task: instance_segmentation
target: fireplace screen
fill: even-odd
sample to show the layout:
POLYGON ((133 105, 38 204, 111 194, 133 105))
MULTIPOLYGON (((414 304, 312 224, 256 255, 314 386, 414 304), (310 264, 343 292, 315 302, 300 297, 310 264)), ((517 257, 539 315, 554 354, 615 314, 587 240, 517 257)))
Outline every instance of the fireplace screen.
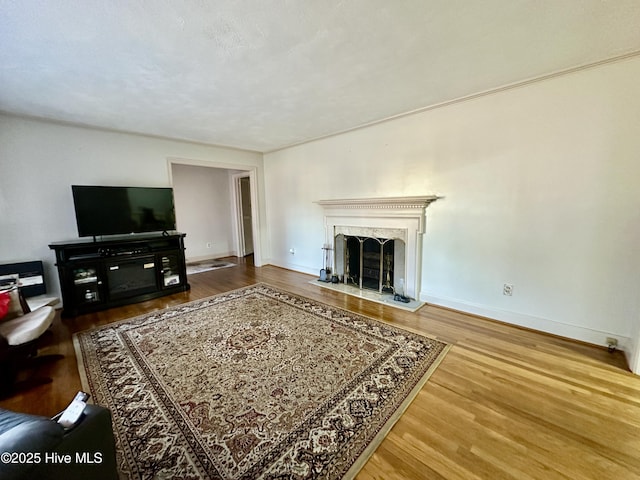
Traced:
POLYGON ((344 246, 344 267, 345 283, 352 283, 360 288, 376 290, 380 292, 386 291, 394 292, 394 240, 367 237, 351 236, 343 236, 344 246))

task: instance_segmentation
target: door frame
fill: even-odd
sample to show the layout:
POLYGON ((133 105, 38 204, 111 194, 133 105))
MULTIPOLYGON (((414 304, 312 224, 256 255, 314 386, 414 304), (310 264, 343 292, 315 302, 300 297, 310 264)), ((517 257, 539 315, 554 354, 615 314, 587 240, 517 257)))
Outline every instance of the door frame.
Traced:
POLYGON ((237 209, 232 206, 236 204, 239 192, 236 186, 235 176, 248 176, 250 181, 252 227, 253 231, 254 261, 254 265, 259 267, 263 265, 260 218, 261 204, 259 201, 258 188, 258 166, 253 166, 216 162, 211 162, 199 160, 173 157, 167 158, 169 182, 173 187, 172 169, 173 165, 180 165, 195 166, 213 168, 226 170, 230 172, 230 178, 232 209, 230 213, 233 226, 236 247, 240 241, 237 235, 238 219, 237 209))

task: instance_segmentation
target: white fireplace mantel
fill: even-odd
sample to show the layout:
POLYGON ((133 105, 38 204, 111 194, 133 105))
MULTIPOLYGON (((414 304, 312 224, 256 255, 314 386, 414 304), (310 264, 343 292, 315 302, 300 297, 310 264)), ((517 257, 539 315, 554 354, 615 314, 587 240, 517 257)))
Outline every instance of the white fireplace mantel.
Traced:
POLYGON ((420 293, 423 236, 425 229, 425 210, 428 205, 440 197, 434 195, 420 196, 321 200, 314 202, 324 207, 325 244, 333 246, 337 234, 341 234, 367 236, 381 238, 396 238, 404 241, 405 245, 404 285, 405 294, 413 298, 418 298, 420 293))

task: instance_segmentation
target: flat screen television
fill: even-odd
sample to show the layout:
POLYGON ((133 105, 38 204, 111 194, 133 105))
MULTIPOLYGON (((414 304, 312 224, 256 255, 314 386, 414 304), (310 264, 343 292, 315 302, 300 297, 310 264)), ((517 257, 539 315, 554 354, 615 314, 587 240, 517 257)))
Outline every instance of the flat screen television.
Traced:
POLYGON ((96 236, 151 232, 164 232, 176 230, 173 190, 169 188, 139 187, 100 186, 72 185, 72 189, 78 232, 79 236, 96 236))

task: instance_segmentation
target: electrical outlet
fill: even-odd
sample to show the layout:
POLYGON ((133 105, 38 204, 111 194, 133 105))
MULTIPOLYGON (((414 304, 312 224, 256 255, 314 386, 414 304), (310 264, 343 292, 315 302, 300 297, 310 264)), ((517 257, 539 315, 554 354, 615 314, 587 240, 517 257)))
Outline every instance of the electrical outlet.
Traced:
POLYGON ((503 286, 503 295, 508 296, 512 296, 513 294, 513 290, 514 286, 511 284, 506 284, 506 282, 503 286))
POLYGON ((294 248, 290 248, 289 252, 291 255, 295 255, 295 250, 294 248))
POLYGON ((206 248, 208 249, 212 248, 212 242, 207 242, 206 244, 206 248))
POLYGON ((611 347, 617 347, 618 345, 618 340, 615 338, 611 337, 607 337, 606 340, 607 345, 611 347))

